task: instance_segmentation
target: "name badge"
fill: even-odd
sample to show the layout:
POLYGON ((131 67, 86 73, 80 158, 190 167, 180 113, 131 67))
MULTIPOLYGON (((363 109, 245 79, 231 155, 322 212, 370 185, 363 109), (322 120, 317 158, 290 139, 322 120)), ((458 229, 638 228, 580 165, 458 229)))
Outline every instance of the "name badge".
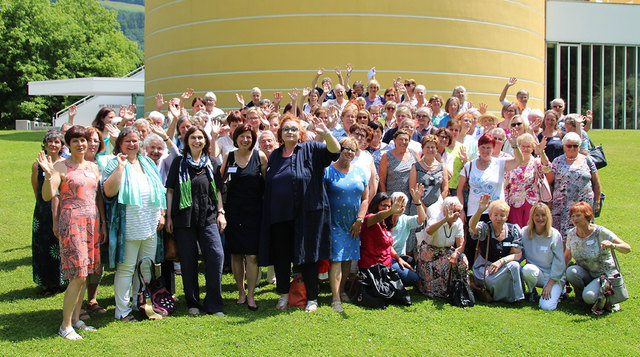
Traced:
POLYGON ((548 251, 549 249, 549 247, 545 246, 541 246, 540 249, 542 251, 548 251))
POLYGON ((595 242, 594 240, 590 240, 586 242, 586 245, 590 245, 589 246, 594 244, 595 242))
POLYGON ((92 171, 85 170, 84 173, 85 176, 89 178, 95 179, 96 177, 95 178, 95 173, 91 170, 92 171))
POLYGON ((517 244, 512 243, 508 242, 504 242, 501 244, 505 247, 517 247, 517 244))
POLYGON ((237 170, 238 168, 234 166, 233 167, 229 167, 228 169, 228 173, 237 173, 237 170))

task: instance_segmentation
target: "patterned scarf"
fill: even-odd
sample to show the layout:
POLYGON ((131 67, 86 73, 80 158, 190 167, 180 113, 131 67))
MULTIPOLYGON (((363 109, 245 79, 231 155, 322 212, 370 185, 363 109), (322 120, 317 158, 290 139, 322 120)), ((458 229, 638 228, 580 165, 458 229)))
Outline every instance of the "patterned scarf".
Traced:
POLYGON ((191 179, 189 175, 188 169, 190 166, 193 170, 198 171, 206 167, 206 174, 211 186, 214 202, 217 202, 217 191, 214 178, 213 166, 208 156, 203 154, 198 162, 193 159, 190 153, 185 156, 183 156, 180 162, 179 173, 179 180, 180 196, 179 209, 189 208, 192 204, 191 179))

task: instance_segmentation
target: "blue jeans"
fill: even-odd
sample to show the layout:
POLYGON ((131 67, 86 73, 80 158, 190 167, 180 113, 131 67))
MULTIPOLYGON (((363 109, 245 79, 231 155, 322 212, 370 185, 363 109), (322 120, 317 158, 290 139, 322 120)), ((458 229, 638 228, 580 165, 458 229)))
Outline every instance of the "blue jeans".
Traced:
POLYGON ((405 288, 410 286, 414 286, 418 279, 417 273, 407 268, 403 268, 398 264, 397 260, 393 259, 391 267, 392 268, 397 271, 400 277, 405 288))
POLYGON ((204 227, 175 228, 175 236, 179 252, 186 303, 189 308, 195 307, 205 311, 205 313, 212 314, 218 312, 222 312, 223 301, 221 293, 221 283, 224 255, 223 248, 217 225, 214 223, 204 227), (198 272, 198 242, 199 244, 205 266, 206 296, 203 304, 200 303, 199 295, 198 272))

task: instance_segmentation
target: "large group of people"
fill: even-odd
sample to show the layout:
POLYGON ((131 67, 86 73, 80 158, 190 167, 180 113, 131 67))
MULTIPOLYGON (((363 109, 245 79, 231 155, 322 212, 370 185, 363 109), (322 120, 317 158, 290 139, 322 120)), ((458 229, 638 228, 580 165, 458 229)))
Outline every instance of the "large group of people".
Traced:
POLYGON ((76 331, 96 330, 82 322, 89 314, 107 312, 95 299, 104 266, 114 270, 115 319, 135 322, 138 264, 145 256, 163 262, 165 241, 172 236, 178 248, 179 261, 162 263, 182 276, 187 313, 223 316, 222 278, 225 261, 230 265, 238 291, 237 303, 257 311, 255 293, 262 266, 270 266, 268 280, 276 284, 278 310, 288 307, 292 272, 303 277, 307 301, 305 312, 318 309, 319 275, 328 268, 333 310, 343 312, 342 304, 351 300, 345 284, 354 273, 381 264, 397 272, 403 284, 431 298, 447 298, 450 273, 454 272, 487 290, 494 300, 512 303, 528 298, 546 310, 553 310, 573 286, 577 299, 592 305, 599 295, 599 276, 617 274, 610 250, 628 253, 632 248, 611 231, 592 222, 601 207, 601 186, 596 167, 588 152, 590 115, 564 114, 564 101, 556 97, 547 111, 528 107, 528 91, 519 90, 515 104, 504 98, 517 79, 509 79, 498 101, 501 119, 488 111, 488 104, 468 102, 465 87, 457 86, 446 100, 437 94, 427 97, 427 86, 399 77, 383 91, 373 68, 367 81, 349 83, 353 69, 349 64, 345 78, 337 67, 338 84, 326 77, 316 86, 325 70, 319 69, 308 88, 289 92, 291 100, 281 110, 282 92, 267 100, 257 87, 251 90, 251 102, 236 94, 240 108, 227 113, 219 109, 213 91, 197 98, 192 88, 167 102, 158 93, 155 110, 136 120, 135 106, 101 109, 90 128, 72 124, 76 111, 72 106, 70 123, 45 135, 41 151, 31 173, 36 202, 33 236, 33 277, 46 296, 66 289, 59 335, 72 341, 83 338, 76 331), (198 279, 199 258, 204 262, 206 297, 201 301, 198 279), (83 305, 85 288, 90 296, 83 305))

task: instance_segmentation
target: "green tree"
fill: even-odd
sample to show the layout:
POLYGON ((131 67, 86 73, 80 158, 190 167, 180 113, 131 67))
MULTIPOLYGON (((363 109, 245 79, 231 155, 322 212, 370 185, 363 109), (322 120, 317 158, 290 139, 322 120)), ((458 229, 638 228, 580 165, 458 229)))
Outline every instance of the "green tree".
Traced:
POLYGON ((0 0, 0 73, 0 128, 12 127, 16 119, 50 118, 54 113, 72 102, 74 98, 64 97, 32 97, 28 95, 27 82, 33 81, 96 76, 122 76, 142 64, 143 60, 142 53, 135 44, 124 36, 116 19, 117 12, 104 9, 94 0, 62 0, 52 3, 48 0, 0 0))

